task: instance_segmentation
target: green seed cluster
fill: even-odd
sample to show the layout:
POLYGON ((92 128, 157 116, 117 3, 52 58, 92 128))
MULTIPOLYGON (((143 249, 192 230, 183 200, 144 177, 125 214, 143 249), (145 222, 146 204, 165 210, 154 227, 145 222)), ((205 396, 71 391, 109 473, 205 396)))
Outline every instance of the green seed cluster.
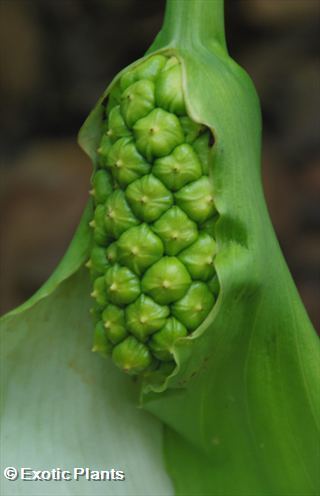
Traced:
POLYGON ((168 371, 173 363, 172 349, 177 339, 186 336, 202 323, 213 306, 218 288, 213 264, 216 248, 212 227, 216 214, 211 183, 208 176, 208 158, 210 145, 210 130, 188 118, 182 90, 181 66, 176 58, 156 55, 131 70, 125 72, 112 90, 107 103, 102 139, 98 149, 99 165, 92 179, 92 192, 95 202, 94 217, 90 223, 93 230, 94 243, 88 263, 93 281, 92 297, 96 300, 92 312, 96 322, 95 329, 94 350, 111 355, 116 365, 131 375, 157 369, 168 371))

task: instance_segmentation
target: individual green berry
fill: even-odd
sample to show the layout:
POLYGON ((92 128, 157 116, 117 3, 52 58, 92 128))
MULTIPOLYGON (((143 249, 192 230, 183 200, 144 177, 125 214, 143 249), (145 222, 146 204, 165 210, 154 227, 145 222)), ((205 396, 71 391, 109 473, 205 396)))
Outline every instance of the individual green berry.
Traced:
POLYGON ((191 283, 190 275, 182 263, 176 257, 163 257, 147 270, 141 282, 142 291, 150 296, 158 303, 164 305, 169 304, 181 298, 185 294, 191 283))
POLYGON ((114 347, 112 354, 112 358, 117 367, 130 375, 135 375, 140 373, 147 369, 150 365, 152 361, 151 353, 147 347, 132 336, 128 336, 124 341, 114 347))
POLYGON ((94 245, 91 251, 91 254, 89 262, 87 264, 88 267, 94 271, 99 274, 104 274, 107 269, 110 265, 109 261, 108 261, 105 248, 98 245, 94 245))
POLYGON ((109 197, 106 203, 105 208, 105 215, 104 219, 105 223, 105 227, 107 231, 112 237, 117 238, 125 231, 131 227, 138 224, 138 221, 132 212, 125 198, 125 194, 119 190, 115 190, 109 197))
POLYGON ((182 79, 181 64, 176 64, 169 68, 165 68, 160 74, 156 82, 155 95, 157 106, 178 115, 184 115, 186 112, 182 87, 182 79))
POLYGON ((200 134, 204 131, 204 127, 203 125, 193 121, 187 116, 183 116, 179 119, 183 130, 185 139, 185 143, 192 144, 200 134))
POLYGON ((154 176, 151 174, 138 179, 129 185, 126 190, 126 197, 135 215, 144 222, 152 222, 156 219, 172 205, 173 201, 172 193, 154 176))
POLYGON ((106 161, 107 166, 109 167, 120 186, 125 187, 133 181, 148 173, 151 167, 137 150, 132 139, 133 138, 122 138, 116 141, 110 149, 106 161))
POLYGON ((198 236, 197 226, 195 222, 191 221, 185 213, 177 206, 174 206, 165 213, 153 224, 152 229, 163 241, 165 248, 165 253, 168 255, 175 255, 195 241, 198 236))
POLYGON ((107 356, 111 354, 112 353, 113 345, 108 339, 105 332, 104 326, 102 321, 100 321, 96 324, 94 332, 94 337, 92 351, 94 352, 98 352, 103 356, 107 356))
POLYGON ((106 334, 111 343, 116 344, 122 341, 126 337, 128 333, 126 329, 125 319, 124 314, 124 310, 114 305, 109 304, 106 308, 102 313, 102 319, 106 334))
POLYGON ((126 137, 131 136, 131 133, 127 126, 123 117, 120 109, 120 105, 116 105, 118 106, 113 107, 109 114, 108 123, 108 130, 106 134, 111 140, 113 142, 122 137, 126 137))
POLYGON ((212 186, 210 180, 207 176, 204 176, 199 179, 185 186, 176 193, 175 194, 175 199, 177 203, 193 221, 201 223, 205 221, 212 216, 216 209, 215 208, 212 186))
POLYGON ((95 300, 97 304, 101 307, 104 307, 108 302, 107 294, 106 289, 105 283, 104 276, 99 276, 101 277, 96 278, 93 285, 93 290, 91 294, 91 295, 95 300))
POLYGON ((92 181, 93 188, 90 192, 93 196, 96 204, 104 204, 108 197, 113 191, 112 182, 110 176, 107 171, 103 170, 98 170, 94 175, 92 181))
POLYGON ((166 156, 177 146, 183 143, 184 139, 183 131, 181 125, 177 116, 159 108, 156 108, 150 112, 147 116, 140 119, 133 125, 133 131, 136 142, 137 149, 151 162, 154 158, 166 156))
POLYGON ((131 129, 135 122, 149 114, 155 107, 155 95, 154 97, 155 88, 154 83, 147 79, 143 80, 140 80, 130 85, 123 93, 121 99, 121 112, 127 124, 131 129))
POLYGON ((122 91, 135 82, 142 79, 148 79, 154 81, 160 73, 161 69, 165 66, 167 59, 164 55, 154 55, 143 62, 134 68, 128 71, 124 72, 120 79, 120 86, 122 91))
POLYGON ((112 145, 112 142, 109 136, 105 133, 102 137, 99 147, 97 151, 99 158, 99 166, 104 167, 106 167, 106 162, 107 156, 112 145))
POLYGON ((166 323, 162 329, 154 334, 153 334, 149 343, 150 348, 157 359, 165 361, 172 361, 172 356, 173 348, 177 340, 178 339, 187 336, 187 329, 183 324, 173 317, 167 319, 166 323))
POLYGON ((141 291, 140 288, 140 282, 136 275, 132 271, 126 267, 121 267, 116 264, 108 269, 105 276, 105 280, 106 292, 108 297, 111 302, 117 305, 126 305, 134 301, 139 295, 141 291))
POLYGON ((93 235, 95 243, 99 245, 106 246, 110 238, 106 228, 104 220, 105 218, 105 206, 100 204, 96 206, 93 220, 88 224, 92 227, 94 235, 93 235))
POLYGON ((165 157, 155 160, 152 172, 157 177, 171 190, 176 191, 190 182, 200 178, 202 174, 201 165, 197 156, 190 145, 187 144, 183 144, 176 147, 171 154, 165 157))
POLYGON ((165 323, 165 321, 170 312, 168 306, 161 306, 149 297, 142 294, 137 300, 125 309, 125 314, 127 326, 130 332, 142 342, 146 341, 149 335, 160 329, 165 323))
POLYGON ((184 297, 173 304, 171 308, 173 315, 186 326, 189 331, 195 330, 204 320, 213 306, 214 301, 214 297, 204 282, 193 282, 184 297))
POLYGON ((117 250, 119 263, 126 265, 139 276, 151 265, 161 258, 164 251, 163 244, 160 238, 149 228, 147 224, 144 223, 139 226, 130 228, 121 235, 117 243, 117 250))
POLYGON ((117 252, 117 244, 115 241, 108 246, 106 253, 107 260, 109 264, 113 264, 117 262, 118 253, 117 252))
POLYGON ((216 244, 213 238, 208 234, 204 232, 199 234, 198 240, 180 253, 179 258, 181 261, 187 268, 192 278, 204 281, 207 281, 214 273, 214 259, 216 252, 216 244))

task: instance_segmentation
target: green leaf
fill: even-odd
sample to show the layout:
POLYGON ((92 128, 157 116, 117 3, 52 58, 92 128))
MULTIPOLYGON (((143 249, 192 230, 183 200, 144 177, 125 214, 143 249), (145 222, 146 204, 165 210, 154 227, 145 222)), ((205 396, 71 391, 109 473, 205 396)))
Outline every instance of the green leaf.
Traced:
POLYGON ((191 338, 179 339, 175 352, 178 369, 165 386, 145 386, 143 397, 144 406, 166 424, 165 449, 167 465, 178 495, 251 496, 298 496, 317 495, 320 486, 319 457, 320 370, 319 342, 303 307, 276 240, 264 200, 260 175, 260 144, 261 125, 258 101, 253 85, 245 73, 228 55, 224 47, 221 2, 173 1, 168 3, 165 25, 149 52, 168 49, 182 62, 186 103, 190 118, 211 128, 216 142, 209 164, 209 176, 214 187, 214 196, 219 217, 215 229, 218 250, 215 265, 220 284, 219 298, 211 313, 191 338))
POLYGON ((94 481, 66 481, 35 482, 1 480, 2 495, 40 496, 62 494, 81 496, 106 494, 124 496, 172 494, 171 485, 164 469, 162 457, 162 423, 136 407, 137 385, 116 368, 110 359, 104 360, 90 351, 92 344, 92 324, 89 312, 89 296, 90 286, 87 271, 81 270, 59 285, 48 297, 40 299, 33 305, 26 305, 25 310, 13 313, 2 320, 1 345, 2 382, 1 451, 1 471, 7 466, 28 467, 37 470, 60 468, 72 471, 74 467, 87 467, 93 470, 107 470, 113 468, 125 471, 125 481, 102 482, 94 481))

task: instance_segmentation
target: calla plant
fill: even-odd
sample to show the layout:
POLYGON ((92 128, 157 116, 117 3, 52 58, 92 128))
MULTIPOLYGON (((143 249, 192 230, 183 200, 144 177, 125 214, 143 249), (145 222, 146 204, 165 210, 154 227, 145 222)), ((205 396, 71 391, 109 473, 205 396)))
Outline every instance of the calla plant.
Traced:
MULTIPOLYGON (((319 341, 306 314, 276 240, 265 203, 260 176, 261 123, 258 99, 249 77, 228 55, 224 35, 223 0, 168 0, 164 25, 145 56, 120 73, 105 91, 79 133, 79 143, 93 161, 95 195, 106 205, 103 210, 90 199, 69 249, 51 277, 31 299, 2 318, 1 347, 3 373, 1 469, 8 466, 41 469, 87 467, 96 470, 117 469, 125 472, 125 481, 89 481, 82 475, 79 480, 37 482, 3 481, 3 494, 123 495, 291 496, 315 496, 319 490, 319 341), (109 261, 115 258, 115 243, 106 242, 104 229, 97 228, 114 194, 120 209, 125 209, 124 196, 134 204, 137 187, 172 191, 160 206, 169 218, 160 221, 153 211, 136 202, 134 213, 125 226, 107 221, 107 232, 119 240, 120 264, 129 264, 128 270, 116 264, 106 276, 111 283, 130 280, 130 286, 106 308, 103 320, 113 324, 113 345, 126 337, 119 305, 133 304, 128 316, 133 320, 142 303, 138 298, 140 278, 144 293, 140 298, 156 298, 159 306, 172 304, 172 314, 163 315, 166 328, 147 338, 135 323, 136 336, 125 339, 147 340, 155 359, 173 364, 157 373, 146 360, 136 368, 137 380, 115 367, 123 365, 123 350, 115 345, 112 362, 100 333, 93 347, 107 353, 103 358, 91 352, 93 329, 90 291, 100 298, 101 307, 106 306, 98 276, 92 289, 86 263, 90 257, 105 270, 97 249, 93 250, 93 235, 101 243, 107 243, 109 261), (178 61, 182 72, 183 99, 175 88, 177 77, 174 73, 170 82, 162 75, 154 95, 159 107, 167 105, 165 95, 172 95, 169 111, 181 115, 181 126, 163 142, 145 140, 145 126, 151 121, 169 131, 176 121, 154 108, 152 83, 141 84, 139 69, 157 55, 178 61), (120 188, 113 191, 99 179, 99 158, 108 145, 104 127, 105 104, 109 105, 109 129, 120 137, 108 161, 132 159, 131 170, 114 173, 120 188), (166 226, 184 207, 203 231, 182 248, 173 243, 159 245, 157 236, 166 232, 166 226), (209 129, 214 141, 204 173, 210 180, 207 185, 189 148, 202 129, 209 129), (183 314, 191 280, 199 280, 202 302, 212 294, 206 318, 200 322, 191 314, 183 314), (134 230, 134 238, 151 241, 147 259, 131 259, 129 229, 134 230), (169 292, 155 290, 155 278, 174 270, 182 280, 169 292), (207 187, 213 188, 215 215, 212 221, 204 212, 201 194, 207 187), (214 268, 199 272, 198 258, 209 251, 214 257, 214 268), (179 179, 170 173, 173 160, 187 165, 179 179), (112 101, 120 81, 123 99, 119 109, 112 101), (168 332, 172 339, 169 356, 163 342, 168 332), (132 145, 130 128, 135 130, 136 148, 132 145), (127 93, 141 104, 128 104, 127 93), (194 193, 199 209, 188 200, 194 193), (191 190, 190 181, 203 182, 191 190), (145 184, 134 183, 143 174, 145 184), (135 220, 142 217, 143 225, 135 220)), ((194 148, 200 158, 204 148, 203 137, 194 148)))

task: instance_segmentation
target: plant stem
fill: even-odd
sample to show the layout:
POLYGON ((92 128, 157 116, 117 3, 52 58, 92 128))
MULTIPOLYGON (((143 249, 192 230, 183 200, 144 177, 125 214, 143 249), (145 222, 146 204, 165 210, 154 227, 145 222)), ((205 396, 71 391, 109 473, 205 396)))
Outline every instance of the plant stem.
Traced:
POLYGON ((184 47, 200 45, 207 46, 213 44, 218 45, 226 51, 226 46, 224 24, 224 15, 223 0, 167 0, 166 8, 163 27, 157 39, 157 46, 160 42, 162 46, 167 45, 184 47))

